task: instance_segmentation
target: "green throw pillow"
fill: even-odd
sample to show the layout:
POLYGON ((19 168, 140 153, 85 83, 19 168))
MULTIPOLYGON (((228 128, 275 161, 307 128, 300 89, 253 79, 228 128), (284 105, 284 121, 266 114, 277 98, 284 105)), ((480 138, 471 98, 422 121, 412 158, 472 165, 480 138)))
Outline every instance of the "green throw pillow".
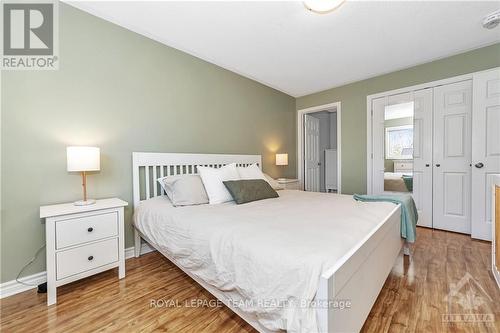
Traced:
POLYGON ((271 198, 275 198, 279 197, 278 193, 272 188, 268 182, 262 179, 250 179, 246 180, 241 180, 223 181, 223 183, 230 193, 233 198, 237 204, 241 204, 259 200, 271 198))

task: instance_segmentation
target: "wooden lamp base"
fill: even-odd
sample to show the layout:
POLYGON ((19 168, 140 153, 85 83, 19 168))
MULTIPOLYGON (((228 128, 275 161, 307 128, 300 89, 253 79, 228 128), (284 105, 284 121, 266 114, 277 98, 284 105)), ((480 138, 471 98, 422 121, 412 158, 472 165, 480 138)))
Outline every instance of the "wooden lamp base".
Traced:
POLYGON ((82 176, 82 180, 83 194, 83 200, 75 201, 74 204, 76 206, 83 206, 95 204, 96 200, 94 199, 89 199, 87 198, 86 179, 86 172, 84 171, 81 172, 82 176))

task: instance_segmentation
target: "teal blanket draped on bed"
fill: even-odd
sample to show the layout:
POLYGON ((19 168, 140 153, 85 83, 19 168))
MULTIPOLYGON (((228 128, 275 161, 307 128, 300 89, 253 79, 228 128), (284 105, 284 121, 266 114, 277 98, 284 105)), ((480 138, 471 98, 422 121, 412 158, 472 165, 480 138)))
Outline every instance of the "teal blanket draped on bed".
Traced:
POLYGON ((387 202, 391 202, 395 204, 401 204, 401 237, 406 239, 409 242, 414 242, 416 238, 416 226, 418 219, 418 215, 415 203, 411 195, 408 194, 404 195, 362 195, 354 194, 353 198, 358 201, 369 202, 377 202, 382 201, 387 202))

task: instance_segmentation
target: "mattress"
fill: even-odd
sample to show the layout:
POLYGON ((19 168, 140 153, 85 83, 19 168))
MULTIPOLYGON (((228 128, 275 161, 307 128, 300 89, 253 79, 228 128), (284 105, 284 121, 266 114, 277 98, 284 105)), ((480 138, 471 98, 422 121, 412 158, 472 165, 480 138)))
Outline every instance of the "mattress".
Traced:
POLYGON ((159 249, 170 256, 187 271, 223 292, 243 311, 256 316, 260 324, 272 331, 282 329, 291 332, 317 332, 316 309, 303 305, 314 299, 321 274, 333 266, 347 253, 362 242, 364 238, 392 213, 395 205, 385 202, 360 202, 353 200, 351 196, 344 195, 285 190, 279 192, 280 197, 238 205, 232 203, 179 207, 173 207, 165 195, 142 201, 136 209, 134 219, 135 226, 159 249))

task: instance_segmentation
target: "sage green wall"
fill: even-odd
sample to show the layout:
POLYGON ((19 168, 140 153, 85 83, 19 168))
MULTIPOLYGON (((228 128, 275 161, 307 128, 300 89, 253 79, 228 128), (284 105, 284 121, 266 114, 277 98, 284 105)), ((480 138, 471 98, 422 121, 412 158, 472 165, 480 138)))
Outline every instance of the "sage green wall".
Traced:
POLYGON ((338 101, 342 102, 341 126, 342 136, 342 192, 347 193, 366 193, 366 187, 366 108, 366 99, 367 95, 405 87, 500 66, 500 43, 494 45, 478 49, 418 66, 346 85, 321 92, 297 98, 295 108, 300 109, 338 101))
MULTIPOLYGON (((44 242, 44 226, 38 217, 39 205, 71 201, 81 198, 80 176, 66 173, 65 146, 70 145, 95 145, 102 149, 101 171, 88 177, 89 195, 95 198, 117 196, 132 203, 131 152, 136 151, 262 154, 264 170, 275 176, 295 176, 295 99, 285 94, 161 44, 61 3, 60 8, 60 69, 56 71, 7 71, 2 73, 1 86, 2 210, 1 233, 1 282, 14 279, 18 271, 44 242), (274 151, 289 152, 290 167, 278 170, 274 166, 274 151)), ((132 246, 131 207, 126 208, 126 247, 132 246)), ((25 274, 30 274, 44 270, 45 262, 44 253, 25 274)))

